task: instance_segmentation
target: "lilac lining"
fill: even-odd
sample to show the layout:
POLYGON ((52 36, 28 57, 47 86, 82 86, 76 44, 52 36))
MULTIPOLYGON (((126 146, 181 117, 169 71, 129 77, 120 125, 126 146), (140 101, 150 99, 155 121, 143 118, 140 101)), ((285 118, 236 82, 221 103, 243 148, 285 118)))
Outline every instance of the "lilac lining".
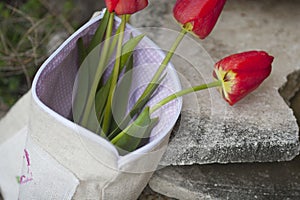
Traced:
MULTIPOLYGON (((96 30, 98 23, 94 23, 85 29, 64 46, 59 53, 54 56, 47 64, 36 81, 36 93, 38 98, 48 107, 62 116, 70 120, 71 119, 72 101, 72 93, 75 79, 78 68, 78 53, 76 45, 78 38, 82 37, 85 41, 90 40, 91 36, 96 30)), ((150 80, 161 62, 163 58, 162 51, 157 48, 148 38, 144 38, 138 46, 134 54, 134 62, 135 68, 133 78, 133 86, 131 90, 131 96, 129 104, 131 107, 143 90, 143 89, 150 80)), ((153 116, 160 116, 160 121, 153 131, 151 141, 158 134, 170 130, 166 130, 166 125, 175 124, 174 117, 178 117, 179 109, 180 111, 181 100, 175 100, 153 114, 153 116)), ((179 87, 178 79, 174 72, 172 72, 173 68, 169 65, 167 69, 167 75, 161 86, 153 99, 148 103, 151 105, 174 92, 179 90, 180 86, 179 87)), ((126 37, 128 38, 133 28, 127 27, 126 37)))

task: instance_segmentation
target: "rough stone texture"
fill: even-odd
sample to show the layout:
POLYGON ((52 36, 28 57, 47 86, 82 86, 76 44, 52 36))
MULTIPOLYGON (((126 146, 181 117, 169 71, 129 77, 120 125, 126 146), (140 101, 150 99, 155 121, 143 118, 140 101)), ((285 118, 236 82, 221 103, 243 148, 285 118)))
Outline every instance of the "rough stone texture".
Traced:
POLYGON ((275 200, 290 199, 300 199, 300 172, 299 168, 300 164, 300 157, 297 157, 294 161, 277 163, 263 163, 241 164, 231 164, 223 165, 219 164, 205 165, 179 166, 167 167, 161 170, 157 171, 150 181, 150 187, 156 191, 168 196, 183 200, 198 199, 223 199, 238 200, 242 199, 246 200, 259 199, 271 199, 275 200))
MULTIPOLYGON (((209 37, 202 41, 196 39, 191 36, 186 38, 172 61, 179 73, 184 86, 213 81, 211 77, 213 64, 219 59, 233 53, 255 49, 261 49, 265 50, 275 57, 272 74, 259 88, 243 100, 232 107, 223 101, 217 91, 213 89, 184 97, 184 105, 181 117, 177 125, 177 129, 173 135, 166 153, 160 164, 165 165, 190 165, 196 163, 201 164, 210 163, 282 161, 294 158, 299 153, 299 143, 298 128, 294 114, 277 91, 287 82, 287 75, 300 68, 299 62, 300 38, 300 14, 299 10, 300 2, 295 0, 288 1, 280 0, 251 1, 243 0, 228 0, 217 25, 209 37)), ((174 0, 163 0, 159 1, 151 1, 149 7, 144 11, 132 16, 132 22, 135 27, 153 26, 165 28, 140 28, 144 32, 164 49, 168 49, 176 34, 178 27, 172 17, 171 11, 174 0)))

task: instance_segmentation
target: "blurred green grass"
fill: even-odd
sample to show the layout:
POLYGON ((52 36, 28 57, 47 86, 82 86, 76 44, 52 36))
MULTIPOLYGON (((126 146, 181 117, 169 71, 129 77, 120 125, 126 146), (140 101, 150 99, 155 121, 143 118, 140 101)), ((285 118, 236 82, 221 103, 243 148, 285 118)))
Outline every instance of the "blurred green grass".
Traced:
POLYGON ((15 103, 17 99, 21 96, 31 87, 31 83, 34 75, 41 64, 49 55, 50 52, 47 49, 47 45, 54 33, 63 32, 67 35, 71 34, 79 25, 73 17, 76 13, 76 9, 72 0, 63 0, 59 8, 59 10, 54 7, 46 0, 24 0, 22 1, 1 1, 0 4, 0 110, 6 110, 15 103))

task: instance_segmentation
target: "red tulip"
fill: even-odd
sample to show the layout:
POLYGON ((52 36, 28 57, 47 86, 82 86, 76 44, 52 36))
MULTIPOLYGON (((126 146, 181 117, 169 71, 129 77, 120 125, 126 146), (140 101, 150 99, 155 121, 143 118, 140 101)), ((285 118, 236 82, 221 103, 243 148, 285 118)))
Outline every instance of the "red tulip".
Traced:
POLYGON ((217 79, 222 81, 222 85, 221 92, 226 101, 231 105, 235 104, 237 102, 254 90, 267 78, 271 72, 271 65, 274 58, 263 51, 250 51, 232 55, 224 58, 215 64, 215 69, 213 75, 217 79))
POLYGON ((208 36, 214 27, 223 8, 226 0, 177 0, 173 12, 175 19, 180 23, 184 25, 182 26, 192 25, 192 32, 199 36, 201 40, 208 36))
POLYGON ((132 14, 141 10, 148 6, 148 0, 105 0, 106 5, 109 12, 114 12, 118 15, 128 14, 132 14))

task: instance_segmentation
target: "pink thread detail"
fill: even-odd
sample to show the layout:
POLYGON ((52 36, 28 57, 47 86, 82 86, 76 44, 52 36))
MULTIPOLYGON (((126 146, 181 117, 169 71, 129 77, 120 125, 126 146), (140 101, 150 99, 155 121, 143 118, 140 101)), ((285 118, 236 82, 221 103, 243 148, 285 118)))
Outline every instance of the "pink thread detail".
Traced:
POLYGON ((27 162, 27 166, 30 166, 30 160, 28 151, 25 149, 24 148, 25 157, 27 162))
POLYGON ((27 177, 24 175, 23 174, 20 178, 20 184, 24 184, 33 180, 33 178, 31 177, 27 177))
POLYGON ((33 180, 32 175, 32 173, 30 169, 30 164, 31 166, 29 153, 25 148, 24 151, 25 156, 22 157, 26 159, 27 169, 27 177, 26 175, 22 175, 20 178, 20 184, 24 184, 33 180))

